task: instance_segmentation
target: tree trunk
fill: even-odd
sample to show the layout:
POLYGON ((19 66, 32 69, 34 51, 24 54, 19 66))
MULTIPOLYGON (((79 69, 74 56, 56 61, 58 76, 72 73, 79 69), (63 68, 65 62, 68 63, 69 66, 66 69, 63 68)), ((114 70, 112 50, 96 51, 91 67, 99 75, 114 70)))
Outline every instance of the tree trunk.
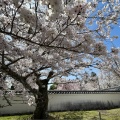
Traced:
POLYGON ((47 114, 48 104, 48 96, 47 89, 47 85, 43 85, 43 87, 41 88, 39 88, 39 93, 41 94, 39 94, 37 99, 36 100, 36 108, 34 112, 33 119, 33 120, 46 119, 48 118, 48 112, 47 114))

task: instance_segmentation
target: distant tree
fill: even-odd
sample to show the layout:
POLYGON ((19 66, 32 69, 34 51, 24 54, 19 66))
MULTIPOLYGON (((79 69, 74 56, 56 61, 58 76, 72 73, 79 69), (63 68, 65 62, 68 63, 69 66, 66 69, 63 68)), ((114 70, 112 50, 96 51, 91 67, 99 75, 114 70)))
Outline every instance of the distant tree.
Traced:
POLYGON ((57 84, 53 83, 50 87, 49 90, 56 90, 57 88, 57 84))
POLYGON ((82 79, 83 79, 84 83, 83 81, 82 87, 84 87, 81 89, 86 90, 98 90, 99 88, 99 83, 97 74, 94 72, 89 73, 89 75, 86 71, 85 73, 82 79), (87 77, 84 77, 85 76, 87 77))
POLYGON ((85 73, 82 73, 82 79, 66 80, 68 79, 62 78, 58 78, 57 80, 57 78, 53 80, 53 84, 54 82, 57 83, 56 89, 59 90, 98 90, 99 88, 99 83, 97 74, 95 72, 91 72, 89 75, 86 71, 85 73))
POLYGON ((116 49, 115 48, 113 52, 113 49, 110 54, 102 59, 99 64, 98 66, 99 70, 100 68, 101 74, 100 73, 98 77, 100 84, 101 88, 103 89, 117 86, 120 86, 120 55, 117 53, 120 52, 116 49))
POLYGON ((99 82, 101 90, 102 89, 104 89, 114 87, 120 86, 120 79, 118 75, 115 75, 117 74, 112 71, 108 70, 101 70, 101 74, 98 75, 99 82))

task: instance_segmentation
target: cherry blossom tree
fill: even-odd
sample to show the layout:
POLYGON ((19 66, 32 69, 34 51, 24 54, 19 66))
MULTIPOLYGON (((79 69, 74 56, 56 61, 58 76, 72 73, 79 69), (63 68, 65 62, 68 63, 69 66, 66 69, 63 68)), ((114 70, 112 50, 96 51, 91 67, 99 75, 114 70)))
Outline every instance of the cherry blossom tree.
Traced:
POLYGON ((88 79, 84 78, 83 85, 81 86, 83 86, 82 90, 99 90, 99 83, 97 74, 95 72, 91 72, 90 76, 88 73, 87 78, 88 79))
POLYGON ((119 25, 120 5, 119 0, 73 0, 10 0, 0 0, 0 75, 1 73, 0 80, 2 83, 1 89, 1 93, 8 89, 8 78, 12 79, 11 83, 14 87, 15 91, 19 90, 23 92, 24 96, 27 96, 29 105, 33 104, 33 101, 35 98, 36 108, 34 112, 33 119, 43 119, 47 118, 47 109, 48 103, 47 86, 49 81, 54 78, 63 76, 65 77, 70 75, 79 76, 80 71, 87 67, 96 66, 96 62, 95 57, 100 58, 107 55, 107 49, 104 43, 105 39, 109 40, 117 38, 117 36, 111 36, 111 28, 115 25, 119 25), (28 96, 28 91, 30 91, 34 97, 28 96))
POLYGON ((120 85, 120 55, 118 53, 118 49, 112 48, 111 52, 107 57, 103 57, 105 58, 101 60, 103 61, 100 62, 98 66, 99 66, 100 71, 99 78, 101 89, 107 89, 105 88, 115 87, 120 85))
POLYGON ((81 81, 76 79, 77 80, 68 80, 64 78, 58 78, 60 77, 56 78, 51 82, 53 82, 53 86, 55 86, 54 89, 55 90, 81 90, 82 89, 81 86, 81 81))
POLYGON ((89 74, 86 72, 84 73, 82 73, 81 78, 81 79, 68 80, 64 78, 59 78, 59 77, 54 79, 53 81, 53 85, 51 85, 50 90, 54 89, 55 90, 71 90, 69 91, 74 90, 99 90, 99 85, 98 76, 95 74, 97 73, 91 72, 91 74, 89 74))
POLYGON ((99 78, 98 76, 99 80, 100 84, 99 82, 100 85, 100 89, 107 89, 119 86, 120 84, 120 77, 119 77, 113 72, 109 70, 101 70, 101 73, 103 74, 99 74, 99 78))
MULTIPOLYGON (((114 56, 116 57, 112 56, 111 61, 112 62, 111 69, 112 73, 118 78, 119 78, 120 81, 120 55, 118 56, 114 56)), ((109 59, 110 59, 110 58, 109 57, 109 59)))

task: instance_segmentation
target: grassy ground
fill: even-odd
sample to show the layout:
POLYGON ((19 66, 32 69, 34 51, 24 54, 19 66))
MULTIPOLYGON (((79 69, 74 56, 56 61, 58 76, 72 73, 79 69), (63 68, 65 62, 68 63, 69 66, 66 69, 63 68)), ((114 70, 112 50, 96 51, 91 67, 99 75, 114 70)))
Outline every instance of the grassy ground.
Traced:
POLYGON ((0 117, 0 120, 29 120, 30 116, 31 115, 21 115, 19 116, 8 116, 0 117))
MULTIPOLYGON (((61 120, 66 119, 68 120, 69 119, 73 120, 73 119, 77 120, 75 119, 80 120, 100 120, 99 117, 99 111, 101 115, 101 120, 120 120, 120 109, 113 109, 111 110, 107 110, 91 111, 75 111, 71 112, 73 111, 61 112, 57 112, 49 113, 50 117, 50 119, 59 120, 57 119, 61 120)), ((30 115, 23 115, 21 116, 12 116, 0 117, 0 120, 28 120, 30 119, 30 115)))

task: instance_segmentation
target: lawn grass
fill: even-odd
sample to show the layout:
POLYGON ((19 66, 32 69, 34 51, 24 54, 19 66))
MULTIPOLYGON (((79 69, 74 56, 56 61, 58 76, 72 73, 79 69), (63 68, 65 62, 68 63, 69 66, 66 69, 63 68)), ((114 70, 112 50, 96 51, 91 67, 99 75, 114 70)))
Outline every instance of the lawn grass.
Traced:
MULTIPOLYGON (((49 113, 50 117, 50 119, 59 120, 57 119, 61 120, 65 120, 63 119, 69 120, 67 119, 71 120, 69 119, 74 120, 72 119, 77 120, 99 120, 99 113, 100 111, 102 120, 120 120, 120 108, 118 109, 106 110, 90 111, 75 111, 59 112, 55 112, 49 113)), ((29 120, 31 116, 32 115, 21 115, 19 116, 12 116, 0 117, 0 120, 29 120)))
POLYGON ((17 116, 8 116, 0 117, 0 120, 30 120, 28 119, 32 116, 30 115, 21 115, 17 116))
POLYGON ((120 109, 113 109, 111 110, 106 110, 92 111, 73 111, 73 112, 71 111, 67 112, 69 111, 65 112, 58 112, 50 113, 50 116, 54 117, 52 118, 61 119, 59 120, 68 119, 66 120, 70 119, 73 120, 71 119, 84 120, 99 120, 99 113, 100 111, 102 120, 120 120, 120 109))

